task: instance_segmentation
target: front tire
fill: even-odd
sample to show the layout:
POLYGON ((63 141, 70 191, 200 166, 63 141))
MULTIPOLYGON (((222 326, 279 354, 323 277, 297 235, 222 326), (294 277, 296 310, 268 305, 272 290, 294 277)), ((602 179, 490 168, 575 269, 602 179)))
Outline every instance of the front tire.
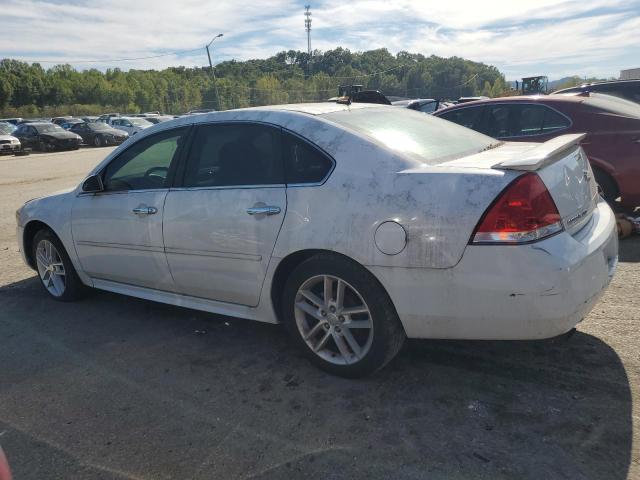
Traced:
POLYGON ((94 142, 93 142, 95 147, 102 147, 102 140, 99 136, 95 136, 94 138, 94 142))
POLYGON ((284 326, 294 341, 314 364, 320 368, 333 374, 351 378, 369 375, 384 367, 400 350, 406 337, 402 326, 390 298, 370 272, 351 260, 329 254, 319 254, 301 263, 290 275, 285 284, 282 299, 282 313, 284 326))
POLYGON ((86 290, 78 276, 60 240, 49 229, 44 229, 37 232, 32 243, 32 253, 39 276, 41 285, 52 298, 59 301, 68 302, 76 300, 82 297, 86 290))

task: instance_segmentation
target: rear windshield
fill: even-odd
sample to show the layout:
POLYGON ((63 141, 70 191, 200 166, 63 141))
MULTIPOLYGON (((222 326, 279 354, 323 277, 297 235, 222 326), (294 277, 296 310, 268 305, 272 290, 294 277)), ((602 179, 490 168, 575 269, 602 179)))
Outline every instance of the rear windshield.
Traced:
POLYGON ((609 112, 628 117, 640 119, 640 104, 611 95, 591 93, 589 97, 585 99, 584 103, 592 107, 600 110, 604 110, 609 112))
POLYGON ((497 140, 451 122, 408 109, 393 107, 378 107, 347 110, 321 115, 326 119, 371 137, 391 149, 415 157, 423 163, 432 165, 477 153, 499 143, 497 140))

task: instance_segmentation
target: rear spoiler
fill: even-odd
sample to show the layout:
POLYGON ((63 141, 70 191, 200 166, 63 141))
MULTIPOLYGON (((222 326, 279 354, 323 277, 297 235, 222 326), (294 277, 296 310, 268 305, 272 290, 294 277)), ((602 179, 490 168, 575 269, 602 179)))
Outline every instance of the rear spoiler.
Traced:
POLYGON ((534 171, 539 169, 548 164, 552 163, 561 157, 561 154, 578 145, 581 140, 586 136, 586 132, 581 134, 568 134, 559 136, 532 148, 525 153, 522 157, 514 159, 506 160, 492 166, 492 168, 496 168, 513 170, 534 171))

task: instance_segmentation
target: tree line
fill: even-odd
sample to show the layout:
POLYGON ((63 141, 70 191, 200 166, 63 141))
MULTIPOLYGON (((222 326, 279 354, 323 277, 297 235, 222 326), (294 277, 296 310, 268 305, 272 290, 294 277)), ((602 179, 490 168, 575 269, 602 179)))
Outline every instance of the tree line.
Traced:
POLYGON ((457 57, 446 58, 403 52, 393 55, 384 48, 358 53, 340 47, 324 52, 316 50, 311 57, 305 52, 291 50, 281 52, 269 58, 243 61, 225 61, 215 66, 215 80, 209 67, 172 67, 161 70, 146 70, 110 68, 105 71, 93 69, 79 71, 68 65, 58 65, 45 69, 40 64, 8 59, 0 60, 0 116, 37 116, 95 114, 111 111, 132 113, 154 111, 177 114, 196 108, 227 109, 272 104, 325 100, 336 95, 338 84, 362 84, 365 88, 379 90, 386 95, 416 98, 456 99, 461 96, 483 95, 497 96, 508 90, 504 77, 495 67, 457 57))

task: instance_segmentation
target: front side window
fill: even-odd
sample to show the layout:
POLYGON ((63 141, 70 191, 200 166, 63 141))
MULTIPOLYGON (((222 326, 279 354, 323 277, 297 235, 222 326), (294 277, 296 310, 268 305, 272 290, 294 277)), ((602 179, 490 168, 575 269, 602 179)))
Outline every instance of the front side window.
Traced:
POLYGON ((184 187, 212 187, 269 185, 285 183, 282 164, 281 149, 281 133, 279 129, 263 125, 239 124, 218 124, 204 125, 198 128, 191 147, 184 183, 184 187))
POLYGON ((117 191, 168 188, 169 176, 172 165, 177 159, 182 142, 186 132, 186 128, 180 128, 145 138, 131 146, 109 164, 105 170, 103 180, 105 191, 117 191))
POLYGON ((287 184, 319 183, 326 177, 333 167, 333 163, 328 157, 312 146, 291 134, 284 134, 284 157, 286 180, 287 184))

